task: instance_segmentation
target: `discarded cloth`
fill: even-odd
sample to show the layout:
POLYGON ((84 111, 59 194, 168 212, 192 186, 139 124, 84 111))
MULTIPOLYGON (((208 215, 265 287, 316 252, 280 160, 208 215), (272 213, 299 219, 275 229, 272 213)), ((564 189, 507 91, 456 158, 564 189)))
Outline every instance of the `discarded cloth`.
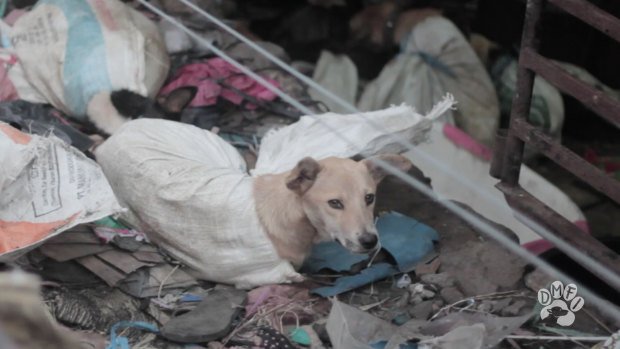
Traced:
MULTIPOLYGON (((259 100, 271 100, 275 99, 276 95, 250 77, 241 73, 238 69, 221 58, 214 58, 208 60, 203 63, 196 63, 185 65, 177 71, 171 82, 166 85, 159 93, 163 95, 179 87, 186 86, 195 86, 199 89, 196 95, 189 105, 191 107, 207 106, 215 104, 219 96, 237 105, 241 105, 245 98, 243 94, 254 97, 259 100)), ((259 106, 253 103, 245 103, 246 109, 255 109, 259 106)), ((275 87, 279 87, 278 83, 274 80, 270 79, 265 79, 275 87)))
MULTIPOLYGON (((96 150, 96 156, 122 205, 130 209, 122 218, 137 230, 145 232, 148 237, 171 255, 197 271, 199 277, 208 280, 248 287, 272 283, 282 283, 302 279, 290 263, 280 258, 270 240, 266 235, 256 213, 252 191, 254 178, 248 174, 245 162, 236 149, 217 135, 193 126, 163 120, 139 119, 127 123, 96 150)), ((378 130, 362 120, 360 115, 340 115, 331 113, 310 117, 303 117, 296 123, 273 132, 263 139, 254 175, 283 172, 292 169, 298 161, 308 155, 320 160, 331 156, 352 157, 361 151, 372 154, 403 152, 403 148, 387 134, 394 133, 416 142, 422 141, 433 120, 452 105, 453 101, 448 98, 426 116, 415 113, 410 107, 400 106, 363 115, 386 126, 388 130, 378 130), (360 147, 353 147, 337 136, 326 132, 325 125, 337 130, 360 147)))

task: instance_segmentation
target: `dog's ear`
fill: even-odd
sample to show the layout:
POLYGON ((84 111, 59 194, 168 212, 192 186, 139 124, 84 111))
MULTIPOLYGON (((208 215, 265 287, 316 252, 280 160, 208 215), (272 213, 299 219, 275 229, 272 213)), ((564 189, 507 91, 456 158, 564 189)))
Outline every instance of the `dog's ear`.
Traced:
POLYGON ((385 155, 379 155, 368 158, 360 161, 365 164, 369 172, 375 183, 379 183, 386 175, 390 174, 390 172, 382 167, 378 162, 372 160, 379 159, 383 163, 387 163, 388 165, 397 169, 403 172, 408 172, 412 165, 411 161, 403 156, 394 154, 389 154, 385 155))
POLYGON ((299 195, 302 195, 313 185, 316 178, 321 169, 319 163, 311 157, 306 157, 299 161, 295 168, 290 173, 286 180, 286 187, 299 195))
POLYGON ((194 86, 183 86, 173 90, 167 94, 162 96, 157 97, 157 102, 162 108, 166 114, 172 114, 172 115, 180 113, 194 98, 197 93, 198 89, 194 86))

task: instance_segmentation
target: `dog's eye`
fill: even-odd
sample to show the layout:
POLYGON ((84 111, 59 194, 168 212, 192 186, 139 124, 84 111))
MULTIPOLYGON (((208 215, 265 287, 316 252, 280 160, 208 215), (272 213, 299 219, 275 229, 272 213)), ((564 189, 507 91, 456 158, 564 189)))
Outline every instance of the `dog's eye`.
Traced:
POLYGON ((365 199, 367 205, 369 205, 373 203, 375 198, 375 195, 373 194, 366 194, 365 199))
POLYGON ((328 201, 329 206, 335 209, 343 209, 344 207, 341 201, 336 199, 333 199, 328 201))

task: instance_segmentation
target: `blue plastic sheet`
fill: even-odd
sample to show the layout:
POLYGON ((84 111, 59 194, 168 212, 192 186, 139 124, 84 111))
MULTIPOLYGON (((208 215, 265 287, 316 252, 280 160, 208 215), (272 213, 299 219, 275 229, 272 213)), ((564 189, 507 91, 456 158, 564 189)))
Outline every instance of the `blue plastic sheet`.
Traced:
POLYGON ((311 274, 317 272, 322 269, 329 269, 337 272, 350 270, 353 265, 369 258, 369 256, 367 255, 354 254, 336 242, 331 241, 318 244, 314 247, 310 256, 305 261, 301 269, 302 272, 311 274))
POLYGON ((393 265, 386 263, 378 263, 366 269, 362 270, 359 274, 341 277, 336 280, 333 286, 323 287, 311 290, 311 293, 319 295, 323 297, 330 297, 362 286, 370 283, 376 280, 380 280, 394 274, 398 273, 398 271, 393 265))
POLYGON ((200 302, 204 300, 203 297, 198 296, 191 294, 187 293, 189 294, 186 294, 178 301, 183 302, 200 302))
POLYGON ((380 237, 382 248, 389 252, 395 259, 398 267, 401 272, 408 272, 413 270, 414 265, 420 261, 425 256, 434 250, 434 241, 439 241, 439 235, 434 229, 410 217, 394 212, 386 214, 380 216, 376 224, 380 237))
MULTIPOLYGON (((396 266, 386 263, 380 263, 363 270, 359 274, 342 277, 336 280, 333 286, 317 288, 310 292, 326 297, 339 294, 398 273, 409 272, 426 256, 434 251, 434 241, 439 240, 439 236, 435 230, 428 226, 400 213, 393 212, 379 216, 377 227, 382 248, 392 255, 397 264, 396 266)), ((334 242, 316 245, 310 256, 305 262, 302 271, 308 273, 315 273, 324 268, 330 269, 338 272, 350 270, 353 265, 367 259, 369 256, 353 254, 340 245, 334 242)))

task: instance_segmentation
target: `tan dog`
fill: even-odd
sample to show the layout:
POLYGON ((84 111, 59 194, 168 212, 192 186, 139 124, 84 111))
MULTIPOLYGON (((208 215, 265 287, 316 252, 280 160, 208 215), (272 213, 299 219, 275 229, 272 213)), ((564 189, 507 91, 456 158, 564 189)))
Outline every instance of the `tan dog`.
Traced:
POLYGON ((374 221, 373 211, 377 184, 389 173, 372 160, 377 158, 402 171, 407 172, 412 165, 408 159, 399 155, 382 155, 357 162, 349 159, 329 158, 318 161, 308 157, 301 160, 294 169, 283 173, 259 176, 254 183, 254 195, 258 217, 281 258, 289 261, 298 268, 311 251, 313 244, 321 241, 335 240, 354 253, 366 253, 376 249, 378 241, 378 236, 374 221))
MULTIPOLYGON (((239 288, 249 288, 267 284, 301 281, 302 277, 296 270, 311 251, 313 244, 325 240, 336 240, 353 252, 364 253, 376 249, 378 238, 373 218, 376 184, 387 174, 370 158, 359 162, 344 158, 328 158, 317 161, 309 158, 277 167, 282 169, 253 176, 248 174, 246 165, 237 150, 216 134, 188 125, 169 121, 144 118, 127 123, 96 150, 95 154, 120 203, 129 210, 121 216, 128 224, 146 233, 153 242, 190 268, 195 277, 221 283, 233 284, 239 288)), ((407 171, 412 164, 400 155, 380 155, 381 159, 397 169, 407 171)))

